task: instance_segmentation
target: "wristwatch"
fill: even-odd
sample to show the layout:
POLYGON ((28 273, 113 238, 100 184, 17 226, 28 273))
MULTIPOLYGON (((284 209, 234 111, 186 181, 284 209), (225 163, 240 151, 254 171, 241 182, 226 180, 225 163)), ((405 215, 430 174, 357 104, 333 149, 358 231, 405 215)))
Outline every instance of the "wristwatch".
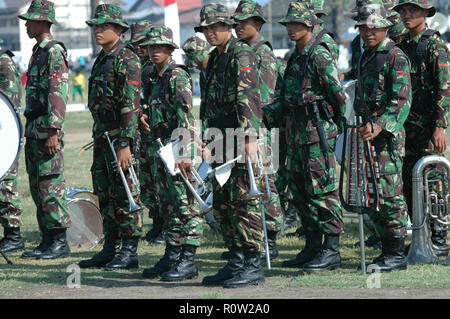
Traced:
POLYGON ((125 140, 120 140, 119 142, 119 146, 120 148, 124 148, 129 146, 129 142, 125 140))

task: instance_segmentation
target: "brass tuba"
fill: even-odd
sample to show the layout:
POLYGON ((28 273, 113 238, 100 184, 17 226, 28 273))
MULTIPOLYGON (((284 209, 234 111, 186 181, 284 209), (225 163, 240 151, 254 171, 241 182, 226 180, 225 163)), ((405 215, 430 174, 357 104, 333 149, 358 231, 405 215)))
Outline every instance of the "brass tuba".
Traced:
MULTIPOLYGON (((407 262, 411 264, 420 263, 427 263, 438 262, 439 260, 433 250, 443 250, 450 251, 450 245, 443 248, 436 247, 431 243, 430 228, 430 222, 433 221, 445 227, 449 224, 448 219, 450 204, 450 194, 448 188, 450 184, 450 161, 444 157, 439 155, 429 155, 423 157, 414 165, 412 175, 412 190, 413 196, 412 219, 413 226, 412 239, 407 258, 407 262), (443 183, 440 187, 441 191, 439 195, 434 192, 429 192, 433 183, 443 183), (437 164, 444 165, 446 172, 433 168, 429 170, 428 166, 437 164), (439 180, 429 178, 431 173, 435 173, 441 176, 439 180)), ((446 263, 450 265, 450 256, 446 263)))

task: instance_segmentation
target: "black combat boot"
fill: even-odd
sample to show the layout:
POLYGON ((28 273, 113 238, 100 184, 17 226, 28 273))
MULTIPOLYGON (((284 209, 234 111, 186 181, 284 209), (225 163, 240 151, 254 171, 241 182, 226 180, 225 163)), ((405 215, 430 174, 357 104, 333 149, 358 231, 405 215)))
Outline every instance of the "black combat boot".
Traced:
POLYGON ((339 238, 340 234, 325 234, 324 242, 321 249, 312 260, 304 264, 302 268, 309 271, 332 270, 341 267, 341 259, 339 251, 339 238))
POLYGON ((144 239, 148 242, 154 244, 163 244, 165 243, 164 236, 164 232, 163 227, 164 223, 164 219, 159 217, 157 217, 153 219, 153 226, 151 230, 145 235, 144 239))
POLYGON ((108 235, 105 236, 105 241, 102 250, 94 255, 91 259, 79 261, 78 265, 82 268, 88 268, 95 267, 99 268, 103 267, 113 259, 116 254, 120 251, 121 245, 121 240, 116 236, 108 235))
POLYGON ((7 252, 19 250, 23 250, 25 246, 23 240, 21 236, 20 229, 19 227, 5 227, 4 230, 4 238, 0 240, 0 251, 5 252, 7 252))
MULTIPOLYGON (((270 259, 276 259, 279 255, 278 247, 277 246, 276 241, 278 232, 271 231, 267 231, 268 239, 269 255, 270 259)), ((265 251, 262 251, 261 254, 261 259, 265 261, 266 257, 265 251)))
POLYGON ((284 210, 285 214, 284 215, 284 224, 283 229, 286 230, 290 228, 293 228, 297 226, 297 212, 294 206, 290 203, 288 203, 288 206, 286 210, 284 210))
POLYGON ((157 277, 168 271, 177 264, 180 258, 182 250, 182 246, 173 246, 169 244, 166 244, 165 253, 163 257, 156 263, 154 267, 144 269, 143 274, 143 278, 153 279, 157 277))
POLYGON ((227 280, 232 278, 244 270, 244 265, 245 259, 244 254, 242 248, 232 248, 230 251, 230 256, 227 263, 224 267, 219 270, 217 274, 210 276, 205 276, 202 281, 202 285, 209 286, 213 286, 222 285, 227 280))
POLYGON ((181 256, 178 263, 174 264, 174 266, 168 271, 163 273, 161 277, 161 281, 180 281, 194 278, 198 277, 198 268, 194 261, 197 247, 192 245, 183 245, 182 248, 181 256))
POLYGON ((261 264, 260 252, 256 252, 252 253, 249 252, 245 253, 244 269, 231 278, 223 282, 223 288, 234 288, 252 285, 262 285, 265 283, 264 274, 261 264))
POLYGON ((289 260, 282 262, 282 267, 293 268, 300 268, 307 262, 311 261, 317 254, 321 250, 322 244, 322 233, 319 231, 315 232, 311 232, 307 231, 305 234, 306 240, 305 246, 304 246, 303 250, 298 253, 294 259, 289 260))
POLYGON ((105 265, 105 270, 112 270, 125 269, 138 268, 138 260, 137 249, 139 240, 139 236, 126 236, 122 238, 122 245, 120 251, 116 254, 112 260, 105 265))
POLYGON ((26 251, 22 254, 21 258, 37 258, 41 255, 43 251, 47 250, 51 245, 52 244, 52 240, 49 229, 43 228, 41 231, 42 239, 40 244, 35 248, 31 251, 26 251))
POLYGON ((67 241, 66 234, 66 228, 59 229, 54 229, 50 230, 50 234, 52 243, 45 251, 43 251, 41 255, 36 257, 38 259, 51 259, 64 258, 69 256, 70 252, 70 248, 67 241))
POLYGON ((373 260, 372 264, 369 264, 367 267, 373 270, 378 270, 381 272, 389 272, 393 270, 407 270, 407 263, 406 258, 404 254, 405 246, 405 238, 382 238, 382 254, 373 260))

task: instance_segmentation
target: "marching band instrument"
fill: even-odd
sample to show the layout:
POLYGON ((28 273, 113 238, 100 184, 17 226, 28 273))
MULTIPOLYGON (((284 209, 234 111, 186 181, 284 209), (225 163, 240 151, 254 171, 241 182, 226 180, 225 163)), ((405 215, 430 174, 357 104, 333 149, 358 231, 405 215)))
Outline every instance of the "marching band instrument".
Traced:
POLYGON ((6 95, 0 91, 0 137, 2 153, 0 157, 0 181, 4 179, 11 171, 17 161, 24 142, 23 134, 23 130, 19 115, 15 109, 14 105, 6 95))
MULTIPOLYGON (((411 245, 407 257, 407 262, 411 264, 420 263, 428 263, 440 261, 432 249, 450 251, 450 245, 440 248, 432 244, 429 230, 431 221, 445 226, 449 225, 448 218, 450 206, 450 194, 448 188, 450 184, 450 161, 443 156, 435 155, 429 155, 423 157, 414 165, 412 175, 413 208, 412 217, 413 228, 411 245), (440 196, 434 192, 430 192, 431 183, 439 183, 442 190, 440 196), (446 173, 440 170, 434 169, 427 169, 428 166, 437 164, 443 165, 446 169, 446 173), (430 180, 430 174, 435 173, 441 176, 440 180, 430 180)), ((449 264, 450 256, 446 263, 449 264)))
MULTIPOLYGON (((134 200, 129 187, 125 176, 122 169, 119 164, 118 168, 120 176, 124 186, 129 203, 129 210, 127 210, 131 213, 139 210, 143 208, 136 204, 134 200)), ((110 146, 112 153, 114 157, 115 164, 118 164, 118 161, 116 152, 114 147, 114 143, 119 140, 118 139, 114 139, 113 141, 110 140, 109 133, 105 131, 104 135, 106 136, 108 143, 110 146)), ((128 168, 132 182, 136 187, 139 192, 140 186, 139 181, 135 172, 133 165, 132 165, 128 168)))

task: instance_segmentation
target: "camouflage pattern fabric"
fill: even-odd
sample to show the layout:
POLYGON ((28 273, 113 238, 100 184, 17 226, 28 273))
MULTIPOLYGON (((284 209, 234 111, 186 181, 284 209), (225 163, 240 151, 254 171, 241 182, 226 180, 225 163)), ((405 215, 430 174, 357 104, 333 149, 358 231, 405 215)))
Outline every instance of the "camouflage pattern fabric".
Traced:
POLYGON ((127 22, 123 20, 122 11, 120 7, 114 4, 101 4, 96 7, 94 15, 92 19, 86 21, 86 24, 91 27, 97 25, 99 25, 107 23, 111 23, 119 25, 123 28, 123 32, 127 31, 130 28, 127 22))
POLYGON ((55 16, 55 6, 53 2, 45 0, 33 0, 28 10, 25 14, 19 16, 19 18, 24 20, 41 21, 46 21, 59 26, 61 25, 56 21, 55 16))
POLYGON ((230 25, 234 25, 235 22, 230 15, 227 8, 221 4, 214 3, 210 4, 207 4, 202 7, 200 11, 200 23, 195 26, 194 29, 195 32, 202 32, 203 27, 211 25, 220 22, 230 25))
POLYGON ((157 26, 159 27, 154 27, 150 29, 146 36, 146 40, 141 43, 140 46, 145 46, 158 44, 159 45, 168 45, 174 48, 174 49, 178 49, 178 45, 173 42, 173 33, 171 29, 165 26, 157 26))
POLYGON ((256 17, 260 19, 261 19, 265 24, 266 20, 264 17, 262 6, 258 3, 252 0, 241 0, 238 5, 232 17, 233 17, 234 20, 245 20, 254 17, 256 17))
POLYGON ((436 12, 436 11, 435 7, 431 4, 429 0, 399 0, 398 3, 393 9, 398 12, 400 11, 401 6, 408 4, 416 5, 417 6, 423 9, 429 9, 430 11, 428 15, 428 17, 433 17, 436 12))
POLYGON ((196 36, 194 36, 189 38, 183 43, 182 48, 185 53, 186 57, 185 61, 185 65, 190 68, 195 68, 199 69, 203 63, 207 58, 212 48, 211 47, 208 42, 196 36))
POLYGON ((362 25, 366 25, 369 28, 389 28, 394 24, 386 17, 389 17, 382 2, 378 3, 372 1, 364 6, 358 8, 356 20, 355 28, 362 25))
POLYGON ((288 7, 288 11, 285 17, 279 21, 280 24, 285 25, 289 22, 299 22, 304 24, 309 27, 311 27, 322 22, 316 16, 311 2, 303 3, 305 2, 291 2, 288 7))
MULTIPOLYGON (((104 132, 108 131, 112 140, 118 138, 131 138, 131 150, 134 154, 137 135, 137 126, 140 98, 141 76, 141 65, 137 56, 129 46, 119 41, 108 54, 102 50, 97 58, 89 79, 89 93, 88 106, 94 120, 93 130, 94 146, 94 155, 91 170, 94 192, 99 198, 101 212, 104 219, 104 233, 117 234, 123 236, 140 236, 142 229, 142 209, 133 214, 129 213, 129 205, 124 186, 118 174, 117 168, 113 168, 111 164, 114 160, 111 150, 104 136, 104 132), (108 59, 113 59, 109 72, 105 76, 104 72, 108 59)), ((124 172, 135 202, 140 205, 137 189, 132 185, 128 171, 124 172)))
POLYGON ((380 177, 379 182, 382 188, 382 195, 383 203, 379 212, 371 213, 370 216, 374 222, 376 231, 381 238, 401 238, 406 236, 407 208, 405 199, 403 195, 402 168, 402 160, 404 155, 405 139, 405 131, 403 125, 409 113, 411 100, 411 79, 408 59, 401 49, 394 46, 388 53, 385 64, 380 75, 376 69, 377 55, 386 51, 389 44, 394 42, 387 37, 378 47, 376 52, 367 49, 362 57, 361 66, 361 81, 363 89, 364 102, 361 101, 360 94, 356 94, 355 107, 357 114, 362 116, 363 121, 371 119, 382 128, 381 133, 371 141, 375 148, 380 169, 380 177), (379 85, 374 89, 374 83, 378 80, 379 85))
MULTIPOLYGON (((167 243, 173 246, 188 245, 200 246, 200 241, 203 231, 203 221, 196 202, 180 176, 171 176, 167 171, 162 161, 155 153, 160 148, 156 141, 159 137, 163 144, 170 142, 172 130, 179 128, 184 128, 194 134, 192 108, 192 81, 189 73, 177 66, 175 61, 171 60, 158 72, 155 66, 150 73, 150 94, 148 103, 149 109, 144 110, 144 114, 148 114, 151 131, 142 135, 144 140, 143 147, 143 165, 147 166, 140 169, 145 172, 145 178, 141 180, 143 190, 143 201, 150 210, 164 219, 167 224, 166 237, 167 243), (167 84, 164 81, 164 73, 168 71, 172 70, 167 84), (165 97, 161 97, 161 85, 167 85, 165 97)), ((158 37, 153 37, 155 42, 166 41, 158 37)))
MULTIPOLYGON (((18 191, 17 183, 18 177, 18 162, 12 169, 9 175, 4 178, 0 183, 0 223, 5 227, 20 227, 22 222, 21 218, 22 210, 22 206, 18 191)), ((22 85, 20 79, 20 74, 16 66, 11 57, 6 53, 0 54, 0 89, 11 101, 17 110, 20 106, 20 102, 22 94, 22 85)))
POLYGON ((132 24, 130 30, 131 30, 131 34, 130 43, 134 44, 146 39, 146 35, 150 30, 152 26, 153 26, 151 22, 147 20, 141 20, 132 24))

